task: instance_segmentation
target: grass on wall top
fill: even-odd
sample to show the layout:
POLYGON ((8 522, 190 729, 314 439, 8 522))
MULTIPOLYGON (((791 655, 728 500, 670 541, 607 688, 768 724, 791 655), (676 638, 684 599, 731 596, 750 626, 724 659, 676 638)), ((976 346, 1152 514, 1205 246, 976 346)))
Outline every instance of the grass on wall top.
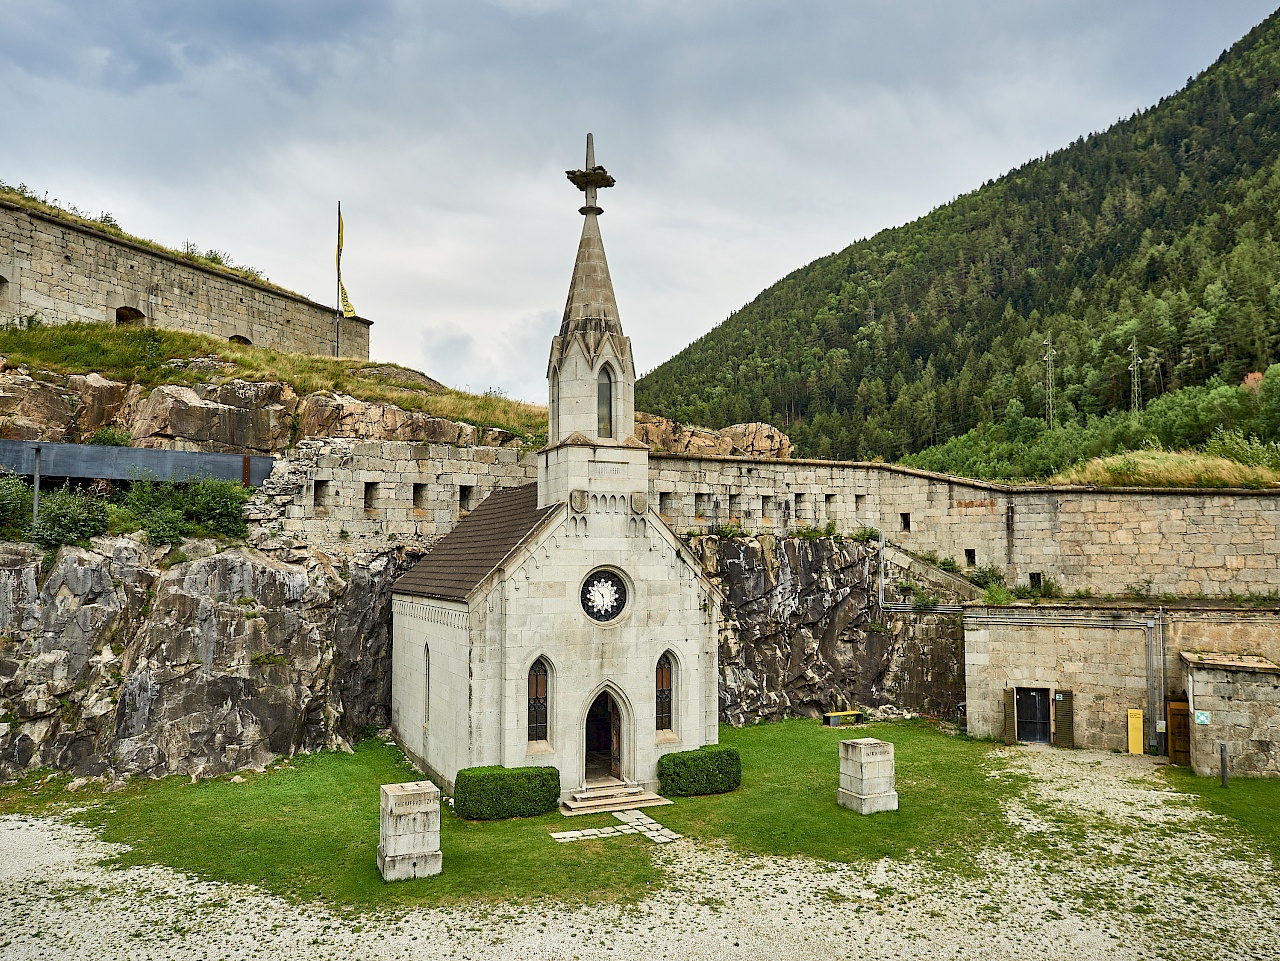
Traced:
POLYGON ((1223 488, 1262 489, 1280 486, 1280 472, 1266 466, 1245 464, 1234 460, 1194 451, 1140 450, 1087 461, 1051 478, 1049 483, 1067 485, 1091 485, 1105 487, 1194 488, 1223 488))

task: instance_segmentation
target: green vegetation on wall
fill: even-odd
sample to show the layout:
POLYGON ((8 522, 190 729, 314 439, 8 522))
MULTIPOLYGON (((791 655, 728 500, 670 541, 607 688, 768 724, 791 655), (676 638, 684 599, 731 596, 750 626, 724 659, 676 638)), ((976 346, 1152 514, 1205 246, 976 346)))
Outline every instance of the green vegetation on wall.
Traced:
POLYGON ((41 491, 39 521, 32 527, 33 487, 22 477, 10 475, 0 477, 0 539, 15 541, 31 540, 50 550, 66 545, 89 546, 90 538, 107 533, 122 534, 145 530, 152 544, 175 544, 188 537, 243 537, 248 532, 243 512, 251 491, 235 482, 207 479, 188 484, 141 480, 103 494, 68 486, 41 491))
MULTIPOLYGON (((961 437, 966 443, 927 456, 933 468, 979 476, 1043 476, 1083 457, 1135 446, 1151 431, 1142 418, 1129 423, 1131 343, 1136 345, 1142 396, 1197 415, 1193 425, 1172 425, 1162 444, 1204 443, 1215 426, 1235 427, 1232 393, 1280 360, 1280 15, 1271 16, 1175 96, 1102 132, 1023 166, 908 225, 880 233, 790 274, 637 384, 637 407, 709 428, 758 418, 787 430, 801 455, 861 459, 903 457, 961 437), (1012 414, 1040 422, 1045 439, 968 437, 972 429, 1000 431, 1012 414), (1045 342, 1051 336, 1056 355, 1054 423, 1047 424, 1045 342), (1004 442, 1035 446, 1027 459, 995 447, 1004 442)), ((1253 431, 1264 441, 1277 440, 1274 417, 1253 431)))

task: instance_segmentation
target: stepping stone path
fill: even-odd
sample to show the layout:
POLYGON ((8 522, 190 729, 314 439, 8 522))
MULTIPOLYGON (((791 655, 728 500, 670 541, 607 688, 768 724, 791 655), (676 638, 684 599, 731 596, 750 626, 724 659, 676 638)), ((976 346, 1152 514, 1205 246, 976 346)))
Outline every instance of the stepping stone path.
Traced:
POLYGON ((615 826, 552 833, 551 837, 558 842, 563 843, 579 840, 612 837, 631 834, 640 834, 659 844, 664 844, 679 840, 682 836, 666 828, 639 810, 613 812, 613 816, 623 823, 615 826))

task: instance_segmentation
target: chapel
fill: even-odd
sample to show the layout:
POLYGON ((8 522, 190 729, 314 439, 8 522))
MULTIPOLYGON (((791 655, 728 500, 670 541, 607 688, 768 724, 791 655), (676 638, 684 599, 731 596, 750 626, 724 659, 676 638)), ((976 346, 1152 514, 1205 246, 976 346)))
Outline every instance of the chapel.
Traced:
POLYGON ((563 318, 548 357, 548 442, 538 454, 537 484, 494 491, 395 583, 393 601, 392 727, 399 744, 423 770, 451 791, 459 769, 481 765, 557 767, 566 805, 584 790, 656 790, 658 757, 718 741, 718 640, 721 597, 696 560, 648 502, 648 448, 634 437, 634 365, 630 341, 623 333, 599 227, 597 191, 616 182, 596 160, 590 134, 584 168, 566 174, 585 195, 583 227, 563 318))

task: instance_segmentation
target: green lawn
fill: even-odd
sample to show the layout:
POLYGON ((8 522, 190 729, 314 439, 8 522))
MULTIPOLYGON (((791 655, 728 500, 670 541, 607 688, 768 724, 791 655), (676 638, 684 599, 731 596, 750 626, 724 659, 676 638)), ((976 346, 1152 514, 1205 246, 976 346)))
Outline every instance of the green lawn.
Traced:
POLYGON ((1002 762, 991 756, 992 744, 943 734, 926 721, 878 724, 859 728, 830 728, 805 718, 740 728, 721 727, 721 743, 738 749, 743 759, 743 788, 729 794, 683 799, 673 808, 658 809, 660 819, 675 831, 698 838, 724 838, 735 850, 762 855, 806 855, 826 860, 846 862, 885 857, 938 859, 957 869, 970 866, 972 854, 1012 832, 1000 810, 1000 802, 1020 791, 1021 779, 1001 772, 1002 762), (870 736, 894 742, 899 811, 864 816, 836 805, 839 782, 839 740, 870 736))
POLYGON ((1280 778, 1231 778, 1227 789, 1222 788, 1218 777, 1198 777, 1187 768, 1167 767, 1162 770, 1170 785, 1180 792, 1193 796, 1201 807, 1225 820, 1219 831, 1225 840, 1245 841, 1260 852, 1270 854, 1273 864, 1280 869, 1280 778))
MULTIPOLYGON (((568 902, 636 899, 664 879, 653 859, 657 846, 637 836, 559 844, 548 838, 551 831, 616 823, 608 814, 566 819, 557 814, 503 822, 468 823, 445 811, 442 821, 443 874, 435 878, 384 885, 376 869, 379 784, 418 778, 393 746, 367 739, 351 754, 329 752, 302 756, 237 785, 225 776, 192 784, 184 778, 136 779, 124 790, 103 796, 95 787, 67 795, 64 775, 41 787, 37 777, 0 789, 0 813, 23 811, 61 815, 95 829, 105 840, 129 844, 132 850, 115 860, 122 865, 162 864, 211 880, 252 883, 292 900, 317 900, 358 910, 415 903, 447 903, 476 898, 495 901, 551 899, 568 902)), ((893 857, 943 857, 957 867, 966 863, 957 848, 971 853, 1007 830, 998 802, 1019 788, 1010 776, 990 777, 999 767, 988 744, 944 735, 925 723, 881 724, 857 730, 823 728, 813 720, 793 720, 741 729, 722 728, 722 740, 743 753, 744 786, 730 795, 688 799, 646 812, 683 835, 706 840, 724 839, 736 849, 775 856, 803 854, 839 861, 893 857), (839 739, 870 734, 896 743, 901 811, 864 818, 836 805, 839 739)))
MULTIPOLYGON (((375 739, 362 741, 354 754, 329 752, 300 756, 263 774, 244 773, 245 783, 235 784, 225 777, 191 783, 182 777, 133 781, 127 789, 106 796, 88 790, 67 795, 64 776, 34 796, 21 788, 0 788, 0 811, 54 812, 72 803, 84 809, 67 814, 68 819, 93 827, 104 840, 131 845, 130 851, 112 861, 124 866, 162 864, 210 880, 253 884, 292 900, 318 900, 353 909, 420 903, 446 903, 475 898, 530 901, 549 896, 563 902, 635 899, 661 879, 649 852, 652 843, 637 836, 559 844, 548 835, 569 826, 560 814, 501 822, 472 823, 453 816, 446 806, 440 831, 445 870, 437 877, 384 884, 375 865, 379 828, 379 784, 420 779, 395 747, 375 739)), ((572 828, 618 823, 607 814, 573 818, 572 828)))

